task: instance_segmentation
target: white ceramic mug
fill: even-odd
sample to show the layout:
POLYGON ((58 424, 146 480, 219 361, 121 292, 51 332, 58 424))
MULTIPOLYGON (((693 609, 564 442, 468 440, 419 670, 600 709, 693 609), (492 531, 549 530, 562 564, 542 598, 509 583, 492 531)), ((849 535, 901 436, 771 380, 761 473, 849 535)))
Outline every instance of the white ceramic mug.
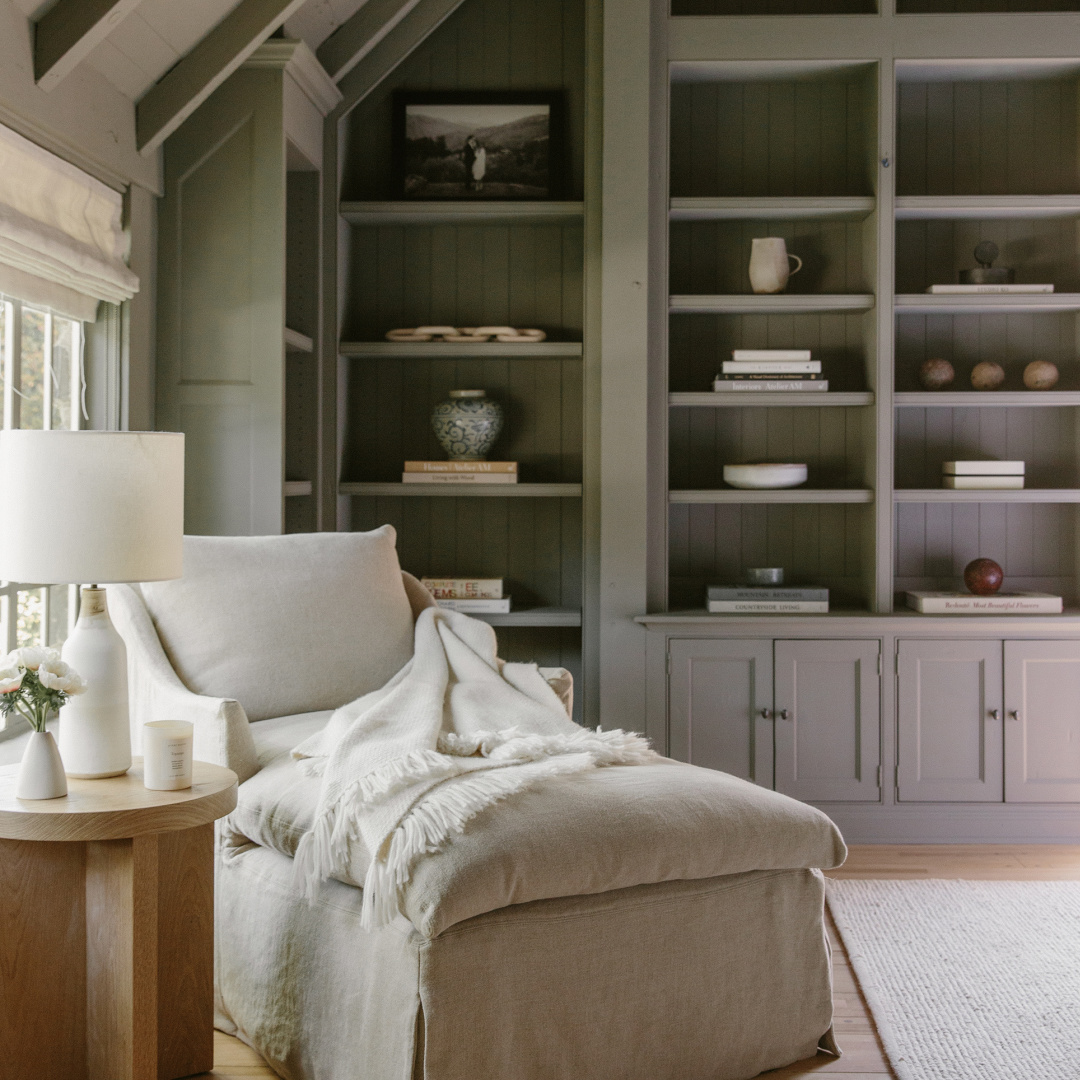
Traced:
POLYGON ((759 294, 768 294, 782 292, 786 287, 790 275, 799 271, 803 264, 800 258, 787 252, 784 239, 777 237, 753 238, 751 257, 749 267, 749 276, 753 292, 759 294), (797 264, 794 270, 789 269, 789 258, 797 264))

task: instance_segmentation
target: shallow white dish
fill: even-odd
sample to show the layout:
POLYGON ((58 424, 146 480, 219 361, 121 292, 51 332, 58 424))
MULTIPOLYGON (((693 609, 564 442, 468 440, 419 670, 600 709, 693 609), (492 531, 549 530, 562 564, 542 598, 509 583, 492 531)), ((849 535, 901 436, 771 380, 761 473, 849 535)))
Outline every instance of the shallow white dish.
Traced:
POLYGON ((743 489, 759 489, 790 488, 805 483, 808 477, 808 469, 806 464, 778 464, 769 463, 765 464, 746 464, 724 465, 723 476, 725 482, 733 487, 743 489))

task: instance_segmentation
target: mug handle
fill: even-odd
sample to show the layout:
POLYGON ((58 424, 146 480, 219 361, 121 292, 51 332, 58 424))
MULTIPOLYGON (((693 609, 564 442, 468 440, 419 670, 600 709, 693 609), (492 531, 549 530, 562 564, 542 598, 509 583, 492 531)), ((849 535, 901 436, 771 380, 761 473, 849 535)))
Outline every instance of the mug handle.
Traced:
POLYGON ((788 253, 787 258, 795 261, 798 265, 789 273, 792 275, 797 274, 802 268, 803 264, 802 259, 793 254, 788 253))

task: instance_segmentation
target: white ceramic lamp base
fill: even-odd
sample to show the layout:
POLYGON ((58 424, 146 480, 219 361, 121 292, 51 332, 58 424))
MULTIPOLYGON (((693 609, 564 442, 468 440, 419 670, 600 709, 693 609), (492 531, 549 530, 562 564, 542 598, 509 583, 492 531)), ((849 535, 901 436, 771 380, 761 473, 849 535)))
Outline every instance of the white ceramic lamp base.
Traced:
POLYGON ((80 617, 62 648, 62 656, 87 682, 86 692, 70 699, 60 711, 59 748, 67 775, 77 778, 95 779, 121 775, 133 764, 129 723, 126 649, 108 614, 105 589, 85 586, 81 591, 80 617))

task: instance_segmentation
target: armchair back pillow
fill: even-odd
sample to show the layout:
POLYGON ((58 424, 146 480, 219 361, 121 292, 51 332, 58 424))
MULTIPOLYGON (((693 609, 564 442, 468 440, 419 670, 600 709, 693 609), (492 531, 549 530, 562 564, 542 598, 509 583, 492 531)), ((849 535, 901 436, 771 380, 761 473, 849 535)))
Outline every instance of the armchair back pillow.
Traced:
POLYGON ((174 670, 192 692, 238 700, 252 722, 285 715, 337 708, 383 685, 412 657, 413 617, 397 557, 395 529, 388 525, 366 533, 331 533, 254 537, 184 537, 184 577, 141 585, 143 597, 174 670))

